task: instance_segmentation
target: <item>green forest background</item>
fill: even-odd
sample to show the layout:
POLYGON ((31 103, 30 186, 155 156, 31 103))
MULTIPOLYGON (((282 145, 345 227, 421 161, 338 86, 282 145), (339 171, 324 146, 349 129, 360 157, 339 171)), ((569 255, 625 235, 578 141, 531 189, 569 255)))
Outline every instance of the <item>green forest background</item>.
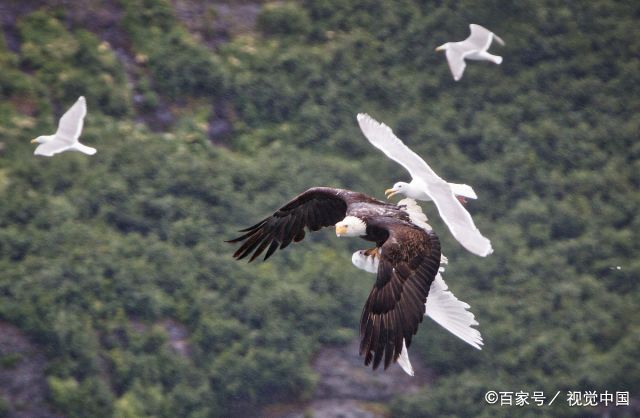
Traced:
MULTIPOLYGON (((405 172, 369 144, 357 128, 356 113, 365 112, 386 123, 448 181, 471 184, 480 198, 467 206, 480 230, 492 240, 495 253, 484 259, 468 253, 453 240, 431 204, 423 204, 451 262, 445 277, 453 293, 472 306, 486 344, 482 351, 474 350, 431 323, 423 323, 409 353, 434 371, 434 384, 384 404, 384 414, 409 417, 634 416, 638 408, 568 407, 564 396, 551 407, 491 407, 483 401, 485 391, 630 391, 632 404, 640 402, 640 242, 635 235, 640 231, 640 2, 606 0, 585 2, 533 1, 310 0, 261 3, 255 26, 231 25, 211 6, 191 1, 199 12, 186 21, 170 0, 56 1, 2 1, 0 44, 0 321, 18 327, 44 354, 48 406, 65 417, 199 417, 255 416, 268 403, 308 400, 318 379, 309 361, 323 345, 347 343, 357 337, 359 314, 374 277, 351 266, 351 252, 364 243, 337 239, 331 230, 319 232, 262 263, 234 262, 230 245, 222 242, 270 213, 293 196, 315 184, 354 189, 379 197, 397 180, 408 180, 405 172), (505 58, 502 66, 470 62, 460 83, 453 81, 443 55, 433 51, 438 44, 467 37, 469 22, 485 25, 508 42, 491 50, 505 58), (82 94, 89 106, 82 141, 99 150, 93 157, 68 152, 50 159, 33 157, 32 137, 55 132, 58 117, 82 94), (185 349, 176 351, 165 324, 186 330, 185 349)), ((25 359, 7 347, 0 348, 0 369, 6 372, 25 359)), ((0 396, 0 416, 11 416, 22 407, 0 396)))

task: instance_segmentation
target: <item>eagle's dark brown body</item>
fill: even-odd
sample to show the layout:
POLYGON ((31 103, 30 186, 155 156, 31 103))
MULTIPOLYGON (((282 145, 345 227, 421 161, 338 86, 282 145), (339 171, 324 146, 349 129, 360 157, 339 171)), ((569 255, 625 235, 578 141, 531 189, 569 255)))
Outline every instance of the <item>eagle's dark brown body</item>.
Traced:
POLYGON ((239 260, 251 254, 250 262, 266 250, 265 261, 278 248, 283 249, 291 243, 301 241, 305 235, 305 228, 313 231, 336 224, 347 216, 357 217, 366 224, 366 234, 360 237, 376 243, 376 250, 379 260, 377 279, 363 309, 360 327, 361 339, 360 354, 365 356, 365 365, 372 363, 375 370, 383 360, 385 369, 399 357, 404 341, 408 348, 425 313, 425 304, 429 289, 438 271, 441 256, 439 240, 436 235, 413 224, 409 215, 402 207, 380 201, 364 194, 347 190, 324 187, 310 189, 294 198, 271 216, 244 230, 245 234, 228 242, 244 242, 233 255, 239 260))

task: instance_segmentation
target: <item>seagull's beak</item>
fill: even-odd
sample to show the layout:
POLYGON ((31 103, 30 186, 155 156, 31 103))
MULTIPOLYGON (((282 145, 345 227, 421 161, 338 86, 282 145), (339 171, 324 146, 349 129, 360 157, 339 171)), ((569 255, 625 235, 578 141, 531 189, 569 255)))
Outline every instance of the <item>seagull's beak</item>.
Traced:
POLYGON ((393 189, 389 189, 385 190, 386 199, 389 199, 396 194, 398 192, 393 189))
POLYGON ((37 138, 33 139, 29 142, 31 143, 34 144, 32 143, 37 143, 37 138))
POLYGON ((339 238, 342 235, 346 234, 348 227, 345 225, 338 225, 340 226, 336 226, 336 234, 339 238))
POLYGON ((445 49, 444 46, 440 46, 436 48, 435 47, 435 51, 440 52, 438 51, 443 51, 445 49))

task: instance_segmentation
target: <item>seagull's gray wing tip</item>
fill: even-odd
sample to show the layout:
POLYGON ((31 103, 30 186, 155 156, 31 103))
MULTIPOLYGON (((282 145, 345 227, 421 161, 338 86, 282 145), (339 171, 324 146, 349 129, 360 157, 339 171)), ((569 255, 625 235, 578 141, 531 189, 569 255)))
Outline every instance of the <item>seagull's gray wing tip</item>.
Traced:
POLYGON ((505 46, 506 44, 504 40, 494 33, 493 32, 493 37, 496 42, 502 46, 505 46))

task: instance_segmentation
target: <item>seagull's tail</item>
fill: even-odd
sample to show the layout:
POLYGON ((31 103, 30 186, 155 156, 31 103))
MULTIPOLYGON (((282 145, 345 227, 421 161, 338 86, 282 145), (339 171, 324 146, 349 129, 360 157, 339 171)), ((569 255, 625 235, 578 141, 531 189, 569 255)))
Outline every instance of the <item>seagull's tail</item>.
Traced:
POLYGON ((464 197, 470 199, 477 199, 477 196, 475 192, 471 186, 464 184, 449 183, 451 189, 455 195, 464 197))
POLYGON ((88 155, 94 155, 97 151, 96 149, 82 144, 78 143, 74 145, 72 149, 76 151, 81 152, 88 155))

